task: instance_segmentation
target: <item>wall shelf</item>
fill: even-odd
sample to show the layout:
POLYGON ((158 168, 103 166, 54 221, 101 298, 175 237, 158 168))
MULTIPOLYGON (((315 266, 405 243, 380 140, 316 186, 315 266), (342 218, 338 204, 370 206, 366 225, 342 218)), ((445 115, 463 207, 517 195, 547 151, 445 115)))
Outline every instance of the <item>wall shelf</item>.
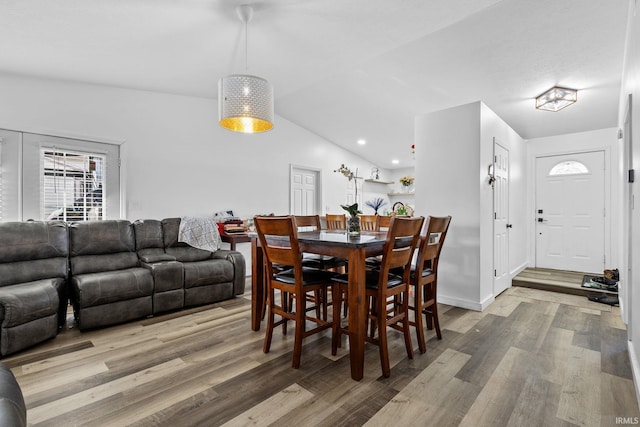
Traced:
POLYGON ((379 180, 368 178, 363 181, 368 182, 382 184, 392 184, 395 182, 393 181, 389 181, 379 180))
POLYGON ((392 192, 387 194, 389 195, 387 196, 414 196, 415 193, 413 192, 392 192))

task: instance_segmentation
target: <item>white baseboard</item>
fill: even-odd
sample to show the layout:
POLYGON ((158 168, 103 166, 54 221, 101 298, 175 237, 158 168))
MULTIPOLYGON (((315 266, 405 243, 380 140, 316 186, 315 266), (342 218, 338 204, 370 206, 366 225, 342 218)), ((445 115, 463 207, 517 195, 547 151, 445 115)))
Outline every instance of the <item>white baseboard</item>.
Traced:
POLYGON ((636 399, 640 408, 640 365, 632 341, 627 341, 628 347, 628 351, 631 364, 634 385, 636 392, 636 399))
POLYGON ((494 300, 493 296, 482 302, 476 302, 458 298, 450 297, 443 295, 439 294, 437 297, 438 303, 440 303, 457 307, 462 308, 468 309, 476 311, 481 311, 489 305, 494 300))
POLYGON ((513 269, 510 273, 512 279, 526 268, 528 267, 528 262, 525 262, 513 269))

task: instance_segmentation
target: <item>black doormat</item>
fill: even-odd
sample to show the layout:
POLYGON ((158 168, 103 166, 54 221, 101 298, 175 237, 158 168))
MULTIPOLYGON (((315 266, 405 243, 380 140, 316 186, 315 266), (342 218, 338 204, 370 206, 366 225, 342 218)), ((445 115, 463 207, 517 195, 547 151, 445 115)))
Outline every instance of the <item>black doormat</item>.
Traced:
POLYGON ((608 286, 604 284, 591 280, 597 278, 603 278, 603 276, 591 275, 583 275, 583 282, 581 286, 585 288, 595 289, 600 290, 605 290, 611 292, 618 292, 617 285, 612 286, 608 286))

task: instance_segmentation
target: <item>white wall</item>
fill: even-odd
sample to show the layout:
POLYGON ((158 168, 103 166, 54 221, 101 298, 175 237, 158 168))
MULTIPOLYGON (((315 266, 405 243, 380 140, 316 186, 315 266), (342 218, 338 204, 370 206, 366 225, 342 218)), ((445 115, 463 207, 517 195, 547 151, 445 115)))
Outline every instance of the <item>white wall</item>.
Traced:
MULTIPOLYGON (((121 144, 122 166, 122 190, 126 203, 122 217, 130 220, 188 215, 206 215, 219 210, 233 209, 238 216, 247 217, 263 213, 289 214, 289 178, 290 164, 321 168, 323 180, 323 211, 342 212, 340 205, 346 202, 347 179, 342 175, 332 171, 344 163, 351 168, 369 172, 374 165, 276 115, 275 129, 263 134, 245 135, 222 129, 217 123, 217 100, 49 80, 26 78, 0 74, 0 128, 121 144)), ((371 187, 366 197, 386 196, 386 189, 371 187)), ((248 258, 249 249, 246 243, 241 249, 248 258)), ((381 169, 383 175, 390 173, 381 169)))
POLYGON ((515 132, 484 104, 477 102, 416 117, 416 211, 438 216, 452 215, 452 221, 439 266, 439 300, 444 303, 477 310, 481 310, 493 301, 493 193, 487 181, 487 166, 493 162, 493 138, 497 138, 510 152, 510 221, 515 225, 510 237, 510 271, 517 273, 520 267, 526 264, 526 237, 523 231, 525 222, 522 208, 526 178, 523 172, 525 156, 524 141, 515 132))
POLYGON ((480 103, 474 103, 416 117, 416 163, 415 172, 417 185, 415 197, 416 211, 429 213, 434 216, 453 216, 446 242, 443 248, 439 265, 439 301, 464 307, 479 309, 480 297, 480 268, 479 259, 480 237, 479 196, 479 175, 478 166, 480 154, 480 103))
MULTIPOLYGON (((631 224, 632 258, 630 264, 630 268, 633 274, 629 289, 632 290, 628 315, 629 343, 629 349, 636 389, 636 396, 640 403, 640 366, 638 362, 640 355, 640 293, 637 289, 640 282, 640 209, 637 207, 640 181, 640 76, 640 8, 635 0, 628 0, 629 10, 625 52, 625 60, 619 108, 618 122, 620 129, 624 128, 627 105, 628 95, 632 94, 632 129, 631 134, 633 155, 632 159, 634 168, 636 172, 636 181, 630 186, 635 198, 635 208, 632 212, 630 220, 631 224)), ((627 276, 627 272, 623 270, 620 278, 624 280, 627 276)), ((627 254, 626 250, 621 257, 626 263, 627 254)), ((621 186, 626 190, 628 184, 621 182, 621 186)))

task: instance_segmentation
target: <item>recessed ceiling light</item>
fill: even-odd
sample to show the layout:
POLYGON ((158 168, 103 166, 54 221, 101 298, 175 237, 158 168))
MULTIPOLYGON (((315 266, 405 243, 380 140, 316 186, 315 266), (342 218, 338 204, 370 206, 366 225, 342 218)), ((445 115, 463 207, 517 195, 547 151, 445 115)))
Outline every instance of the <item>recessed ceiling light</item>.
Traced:
POLYGON ((392 162, 394 164, 399 164, 399 160, 397 159, 393 159, 392 162))
POLYGON ((364 145, 366 144, 366 140, 364 139, 360 139, 356 142, 360 145, 364 145))

